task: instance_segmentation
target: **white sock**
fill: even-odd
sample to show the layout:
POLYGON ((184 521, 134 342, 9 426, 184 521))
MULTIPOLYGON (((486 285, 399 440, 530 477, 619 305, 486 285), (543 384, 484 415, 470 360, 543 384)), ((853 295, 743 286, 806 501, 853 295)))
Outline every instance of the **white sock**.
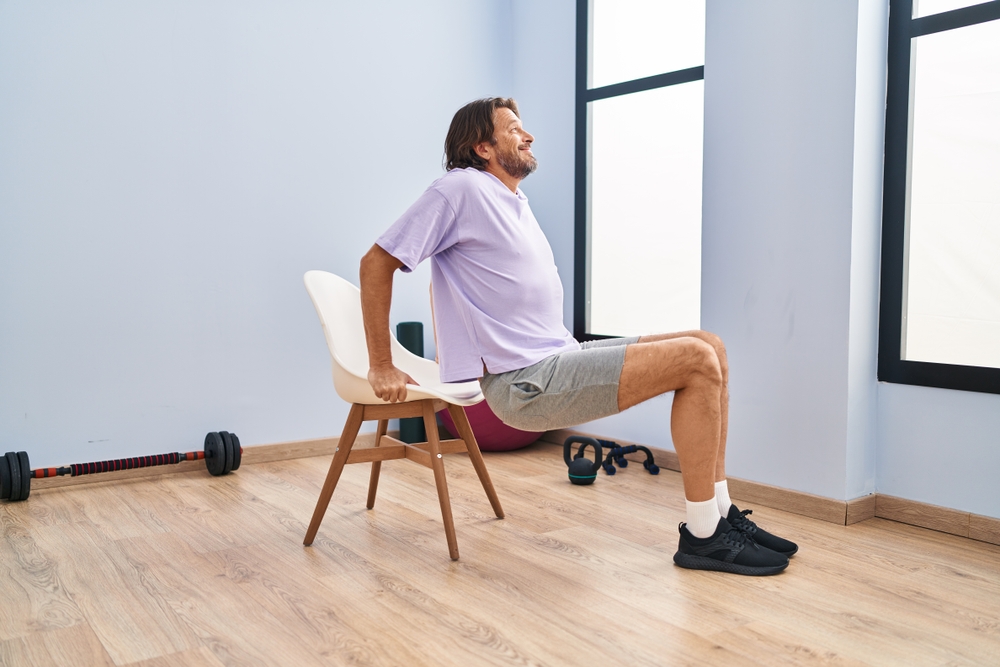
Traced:
POLYGON ((727 480, 723 480, 715 483, 715 495, 720 513, 723 518, 727 518, 732 502, 729 495, 727 480))
POLYGON ((686 501, 687 529, 691 534, 698 538, 704 538, 711 537, 715 532, 721 517, 716 498, 698 502, 686 501))

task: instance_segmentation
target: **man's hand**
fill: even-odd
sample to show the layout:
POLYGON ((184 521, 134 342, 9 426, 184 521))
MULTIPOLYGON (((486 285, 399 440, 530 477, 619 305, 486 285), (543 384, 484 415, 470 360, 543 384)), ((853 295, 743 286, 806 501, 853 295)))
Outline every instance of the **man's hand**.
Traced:
POLYGON ((407 396, 406 384, 417 384, 411 377, 391 364, 370 368, 368 372, 368 380, 372 387, 376 396, 385 401, 392 403, 405 401, 407 396))

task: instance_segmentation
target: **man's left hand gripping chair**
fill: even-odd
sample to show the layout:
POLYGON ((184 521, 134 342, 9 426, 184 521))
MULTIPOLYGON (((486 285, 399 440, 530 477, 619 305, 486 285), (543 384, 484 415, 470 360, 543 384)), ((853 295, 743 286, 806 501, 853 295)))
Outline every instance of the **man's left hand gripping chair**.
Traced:
POLYGON ((399 403, 386 403, 375 395, 367 379, 368 356, 358 287, 339 277, 323 271, 308 271, 304 277, 304 282, 319 316, 332 359, 334 385, 339 396, 352 405, 304 541, 307 546, 312 544, 345 464, 371 462, 372 466, 367 503, 368 510, 374 506, 381 461, 393 459, 409 459, 433 470, 451 559, 459 559, 459 554, 443 462, 443 454, 467 451, 497 518, 503 518, 503 512, 463 407, 473 405, 484 399, 477 382, 441 383, 438 364, 409 353, 393 336, 391 340, 393 363, 420 385, 407 385, 407 401, 399 403), (388 419, 423 417, 428 440, 424 443, 408 444, 386 435, 388 419), (440 441, 435 417, 437 412, 446 407, 458 429, 461 439, 440 441), (363 421, 378 420, 374 447, 351 449, 363 421))

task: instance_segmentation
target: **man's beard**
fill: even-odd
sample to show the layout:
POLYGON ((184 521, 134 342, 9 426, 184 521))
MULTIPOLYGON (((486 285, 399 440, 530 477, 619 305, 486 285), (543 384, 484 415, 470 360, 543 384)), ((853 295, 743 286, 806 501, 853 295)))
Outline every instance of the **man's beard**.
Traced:
POLYGON ((498 152, 498 161, 501 167, 513 178, 522 180, 535 171, 538 164, 536 159, 533 155, 528 155, 526 160, 521 158, 519 149, 516 149, 510 153, 502 152, 498 152))

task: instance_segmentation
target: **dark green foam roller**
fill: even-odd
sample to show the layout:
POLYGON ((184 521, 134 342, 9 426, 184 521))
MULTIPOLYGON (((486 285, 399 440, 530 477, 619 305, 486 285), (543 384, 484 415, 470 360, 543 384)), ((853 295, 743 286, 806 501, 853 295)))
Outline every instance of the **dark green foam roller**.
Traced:
MULTIPOLYGON (((423 323, 419 322, 401 322, 397 324, 396 336, 401 345, 410 352, 420 357, 424 355, 423 323)), ((422 417, 400 419, 400 440, 406 443, 417 443, 426 441, 426 432, 422 417)))
POLYGON ((401 322, 397 324, 397 339, 403 347, 412 353, 420 357, 424 357, 424 341, 423 324, 420 322, 401 322))

